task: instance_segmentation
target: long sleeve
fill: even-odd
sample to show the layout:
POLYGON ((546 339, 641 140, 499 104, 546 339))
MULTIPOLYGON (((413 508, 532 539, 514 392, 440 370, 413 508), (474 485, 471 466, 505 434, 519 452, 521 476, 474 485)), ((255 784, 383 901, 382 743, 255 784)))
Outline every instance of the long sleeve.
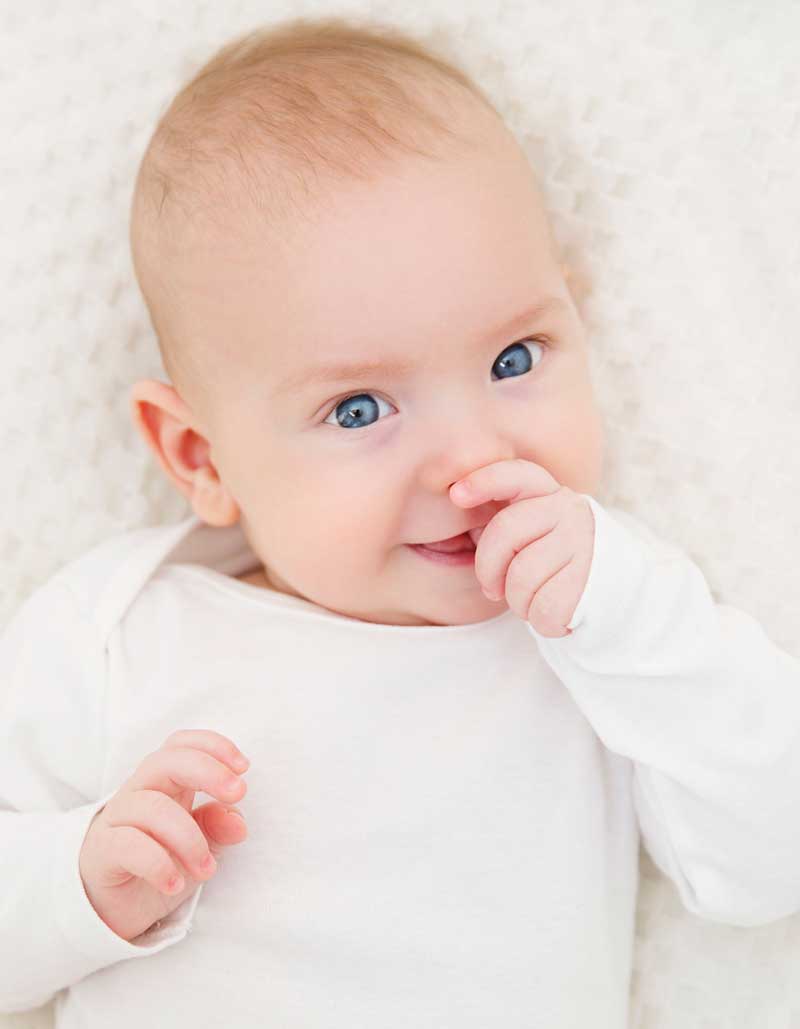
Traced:
POLYGON ((605 746, 633 761, 633 798, 643 843, 656 864, 676 885, 685 909, 707 920, 738 926, 765 924, 800 911, 800 662, 776 646, 753 617, 731 606, 715 603, 700 569, 674 545, 663 542, 625 511, 615 517, 586 493, 595 521, 595 547, 587 583, 569 625, 572 635, 547 639, 529 625, 545 660, 561 680, 605 746))
POLYGON ((34 592, 16 612, 0 637, 0 1013, 36 1008, 51 999, 55 992, 120 959, 147 956, 185 937, 203 885, 168 917, 132 941, 122 939, 98 916, 85 893, 79 870, 79 853, 91 820, 117 790, 119 783, 100 796, 105 753, 106 667, 104 643, 62 571, 34 592))

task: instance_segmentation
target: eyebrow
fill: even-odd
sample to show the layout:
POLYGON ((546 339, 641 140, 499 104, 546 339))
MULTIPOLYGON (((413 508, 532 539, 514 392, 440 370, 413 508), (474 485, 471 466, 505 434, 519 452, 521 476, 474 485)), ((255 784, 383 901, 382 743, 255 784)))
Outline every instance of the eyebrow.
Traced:
MULTIPOLYGON (((317 384, 360 380, 380 372, 401 378, 411 372, 416 362, 410 358, 364 360, 323 362, 310 368, 299 369, 283 379, 277 386, 277 392, 294 391, 299 388, 317 384)), ((568 305, 561 297, 549 296, 519 313, 506 323, 490 331, 487 338, 492 339, 520 332, 555 309, 566 309, 568 305)))

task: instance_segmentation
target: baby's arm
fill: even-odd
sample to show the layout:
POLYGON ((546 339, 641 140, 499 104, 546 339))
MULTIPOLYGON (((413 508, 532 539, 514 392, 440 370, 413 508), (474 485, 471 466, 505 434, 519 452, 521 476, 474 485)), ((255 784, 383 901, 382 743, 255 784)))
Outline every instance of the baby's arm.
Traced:
POLYGON ((685 908, 702 918, 740 927, 765 924, 800 911, 800 662, 776 646, 753 617, 733 607, 715 603, 700 569, 679 549, 660 540, 627 512, 608 511, 589 497, 595 517, 595 550, 587 584, 574 616, 571 635, 548 639, 529 626, 544 658, 562 680, 606 747, 633 760, 633 796, 645 847, 661 870, 675 882, 685 908))
POLYGON ((98 799, 105 752, 105 661, 103 644, 63 575, 59 574, 39 588, 17 611, 0 636, 0 954, 0 1012, 18 1011, 43 1005, 59 990, 120 959, 154 953, 184 938, 202 888, 157 928, 130 942, 117 935, 95 912, 84 890, 79 871, 79 853, 90 822, 117 789, 98 799))

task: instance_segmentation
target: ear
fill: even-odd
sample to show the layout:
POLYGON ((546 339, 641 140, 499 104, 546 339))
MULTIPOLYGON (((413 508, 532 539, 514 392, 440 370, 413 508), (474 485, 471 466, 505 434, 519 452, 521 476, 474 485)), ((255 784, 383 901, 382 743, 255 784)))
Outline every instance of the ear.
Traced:
POLYGON ((165 473, 179 491, 188 498, 196 514, 210 525, 224 526, 236 523, 240 516, 240 508, 220 477, 210 458, 211 443, 201 432, 194 415, 172 386, 155 380, 141 380, 133 385, 130 393, 131 415, 134 423, 165 473))

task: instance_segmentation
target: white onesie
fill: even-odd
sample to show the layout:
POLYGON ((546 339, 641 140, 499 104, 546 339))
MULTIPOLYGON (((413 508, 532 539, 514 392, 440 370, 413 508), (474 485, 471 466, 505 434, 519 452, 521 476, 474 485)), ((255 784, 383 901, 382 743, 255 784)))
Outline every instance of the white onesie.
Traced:
POLYGON ((697 565, 629 514, 590 500, 595 519, 595 548, 589 579, 565 638, 547 639, 509 610, 488 621, 460 626, 398 626, 365 622, 232 578, 258 563, 238 525, 214 529, 193 515, 176 525, 138 529, 105 541, 60 570, 21 605, 0 640, 0 1012, 37 1007, 57 993, 57 1029, 236 1026, 304 1029, 623 1029, 627 1025, 640 837, 691 913, 714 921, 750 927, 788 916, 800 907, 800 666, 745 612, 715 602, 697 565), (97 916, 82 887, 77 855, 92 817, 169 733, 186 728, 212 729, 230 738, 251 760, 243 809, 249 839, 224 851, 217 873, 165 920, 128 943, 97 916))

